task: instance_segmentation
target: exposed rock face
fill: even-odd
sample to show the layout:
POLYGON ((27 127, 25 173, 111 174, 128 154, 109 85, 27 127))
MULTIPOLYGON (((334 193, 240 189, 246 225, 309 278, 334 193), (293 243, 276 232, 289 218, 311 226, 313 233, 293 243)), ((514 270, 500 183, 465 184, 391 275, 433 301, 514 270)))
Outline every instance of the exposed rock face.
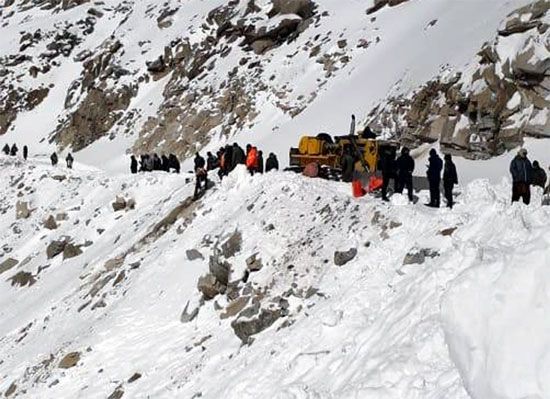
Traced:
POLYGON ((63 251, 63 259, 68 259, 73 258, 82 254, 82 249, 81 251, 80 247, 70 243, 68 243, 64 246, 63 251))
POLYGON ((48 246, 46 251, 48 260, 49 259, 53 258, 56 256, 62 253, 68 241, 64 240, 55 240, 57 241, 52 241, 48 246))
POLYGON ((68 369, 73 367, 77 365, 79 360, 81 356, 79 352, 71 352, 64 356, 62 360, 60 362, 58 366, 59 368, 64 369, 68 369))
POLYGON ((30 217, 32 211, 29 207, 29 203, 27 202, 21 201, 17 201, 16 206, 16 218, 17 220, 22 219, 26 219, 30 217))
POLYGON ((197 289, 203 294, 204 299, 209 300, 214 299, 217 295, 225 293, 226 286, 220 283, 213 274, 208 274, 204 276, 199 277, 197 289))
POLYGON ((252 336, 261 332, 273 325, 277 320, 285 315, 285 312, 279 308, 259 308, 259 306, 252 306, 242 311, 239 316, 231 324, 232 327, 236 335, 240 338, 243 343, 249 343, 252 336))
POLYGON ((44 226, 46 229, 53 230, 57 229, 57 224, 56 220, 53 215, 50 215, 44 222, 44 226))
POLYGON ((9 279, 11 281, 11 285, 14 286, 24 287, 27 286, 32 286, 36 281, 36 280, 32 273, 28 272, 20 271, 9 279))
POLYGON ((478 54, 477 64, 468 69, 467 73, 450 72, 428 83, 406 97, 391 98, 388 102, 374 109, 369 116, 369 124, 373 130, 395 135, 405 145, 413 147, 426 142, 440 141, 443 150, 472 158, 488 158, 521 145, 524 136, 550 137, 550 50, 547 44, 550 40, 550 2, 540 0, 515 12, 508 17, 494 42, 485 44, 478 54), (510 56, 506 41, 511 35, 519 44, 516 52, 510 56))
POLYGON ((17 260, 13 258, 9 258, 0 263, 0 274, 4 273, 4 272, 8 271, 14 267, 19 263, 18 260, 17 260))

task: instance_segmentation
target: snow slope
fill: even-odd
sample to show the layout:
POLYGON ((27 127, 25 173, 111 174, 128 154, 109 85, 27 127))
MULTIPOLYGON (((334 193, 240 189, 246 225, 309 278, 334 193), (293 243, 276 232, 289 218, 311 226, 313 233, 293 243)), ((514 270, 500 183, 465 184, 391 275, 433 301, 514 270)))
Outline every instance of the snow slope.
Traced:
POLYGON ((459 189, 456 209, 432 210, 421 205, 427 194, 421 192, 418 205, 408 205, 398 195, 387 205, 372 197, 352 200, 349 185, 278 172, 251 177, 240 168, 195 204, 185 200, 193 188, 183 176, 156 173, 132 176, 115 176, 77 164, 76 170, 54 169, 39 159, 24 163, 0 157, 0 173, 4 182, 0 199, 1 263, 12 257, 20 262, 0 275, 0 392, 11 397, 34 398, 110 397, 161 398, 458 398, 493 399, 526 397, 543 398, 550 394, 544 378, 548 369, 549 326, 544 317, 548 302, 546 261, 549 209, 539 206, 541 193, 536 193, 533 206, 509 205, 510 182, 494 186, 481 179, 459 189), (210 257, 218 257, 231 265, 230 289, 205 302, 196 287, 199 277, 208 272, 210 257), (257 305, 261 310, 277 310, 279 317, 243 345, 231 324, 255 317, 253 313, 243 314, 257 305), (46 248, 51 241, 68 234, 76 245, 87 242, 79 256, 63 260, 63 254, 47 260, 46 248), (135 208, 115 212, 111 205, 117 195, 135 199, 135 208), (357 256, 340 268, 334 264, 335 251, 344 251, 356 248, 357 256), (42 226, 45 217, 65 212, 68 217, 53 231, 42 226), (32 210, 29 218, 15 220, 15 202, 28 201, 32 210), (255 253, 264 266, 244 279, 247 259, 255 253), (79 352, 77 364, 67 369, 58 367, 66 354, 79 352), (32 285, 12 284, 12 278, 23 271, 32 275, 32 285), (227 253, 224 243, 239 231, 241 243, 227 253), (247 301, 246 309, 230 313, 241 300, 247 301), (187 250, 197 250, 203 256, 191 261, 187 250))

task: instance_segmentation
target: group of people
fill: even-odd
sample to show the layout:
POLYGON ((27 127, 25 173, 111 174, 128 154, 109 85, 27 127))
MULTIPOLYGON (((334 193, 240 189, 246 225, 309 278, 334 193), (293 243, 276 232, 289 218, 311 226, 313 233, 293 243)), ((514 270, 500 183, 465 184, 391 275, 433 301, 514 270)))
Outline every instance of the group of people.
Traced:
MULTIPOLYGON (((5 155, 10 156, 17 156, 19 149, 15 143, 10 147, 9 144, 5 144, 5 145, 2 150, 5 155)), ((28 148, 25 144, 23 147, 23 157, 26 161, 28 157, 28 148)))
POLYGON ((528 153, 526 149, 522 148, 511 162, 510 167, 510 172, 512 176, 513 183, 512 190, 512 202, 517 202, 521 199, 527 206, 530 202, 531 198, 531 186, 541 187, 546 193, 549 189, 546 187, 547 175, 543 168, 541 168, 538 161, 534 161, 532 164, 528 157, 528 153))
MULTIPOLYGON (((65 159, 67 167, 67 168, 72 169, 74 160, 74 158, 70 152, 69 152, 65 159)), ((52 166, 57 166, 59 160, 58 156, 56 152, 54 152, 50 155, 50 159, 52 166)))
POLYGON ((130 169, 132 174, 135 174, 139 172, 143 172, 160 171, 180 173, 180 163, 178 159, 174 154, 169 154, 167 157, 164 153, 159 157, 156 153, 151 155, 147 154, 140 155, 139 163, 134 155, 131 155, 131 160, 130 169))
POLYGON ((208 172, 218 169, 218 176, 221 180, 237 167, 240 164, 245 165, 250 174, 261 173, 279 169, 279 163, 275 153, 270 153, 264 165, 264 161, 263 152, 250 144, 246 144, 246 151, 236 143, 232 145, 228 145, 219 149, 215 155, 211 152, 207 152, 206 160, 197 152, 194 159, 194 169, 196 181, 194 197, 196 198, 208 189, 208 172))
MULTIPOLYGON (((452 159, 451 154, 445 154, 443 161, 434 148, 430 150, 426 174, 429 184, 430 198, 430 202, 426 205, 430 207, 439 208, 441 204, 441 193, 440 189, 442 179, 447 208, 452 208, 454 204, 453 191, 454 186, 458 183, 458 176, 456 167, 452 159)), ((413 173, 415 169, 415 160, 411 157, 409 148, 403 147, 399 156, 396 160, 396 154, 390 150, 382 154, 380 158, 380 167, 382 174, 382 199, 388 202, 388 189, 390 180, 394 179, 394 191, 401 194, 406 187, 409 201, 413 202, 413 173)))

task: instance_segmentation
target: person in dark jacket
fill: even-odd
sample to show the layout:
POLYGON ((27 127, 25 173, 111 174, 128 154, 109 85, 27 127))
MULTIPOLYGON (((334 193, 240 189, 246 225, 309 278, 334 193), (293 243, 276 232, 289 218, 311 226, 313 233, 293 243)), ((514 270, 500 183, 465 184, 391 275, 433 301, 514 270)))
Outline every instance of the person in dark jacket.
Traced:
POLYGON ((180 163, 176 155, 175 155, 171 153, 169 156, 169 159, 170 169, 174 169, 174 170, 178 175, 180 172, 180 163))
POLYGON ((225 148, 224 157, 223 168, 224 172, 224 176, 226 176, 230 173, 232 169, 233 155, 233 149, 234 147, 228 144, 225 148))
POLYGON ((530 202, 531 193, 530 190, 530 185, 532 178, 532 167, 531 163, 527 157, 527 149, 520 149, 517 155, 512 161, 510 165, 510 172, 512 176, 513 182, 512 202, 517 202, 521 198, 527 206, 530 202))
POLYGON ((210 171, 215 169, 218 168, 219 164, 218 158, 211 153, 212 152, 207 152, 207 170, 210 171))
POLYGON ((343 156, 341 160, 342 180, 344 182, 348 182, 346 183, 352 182, 355 166, 354 158, 353 157, 350 153, 349 151, 345 151, 343 156))
POLYGON ((168 157, 164 154, 162 154, 161 157, 161 167, 163 171, 168 172, 170 171, 170 161, 168 157))
POLYGON ((68 153, 67 157, 66 158, 66 164, 69 169, 72 169, 73 164, 74 160, 73 155, 72 157, 71 153, 68 153))
POLYGON ((208 183, 207 176, 206 163, 203 157, 197 152, 194 161, 194 169, 196 178, 196 182, 194 194, 194 199, 197 199, 201 190, 206 192, 208 183))
POLYGON ((233 146, 232 155, 231 170, 235 169, 236 166, 240 164, 245 164, 246 160, 246 156, 242 148, 236 143, 234 143, 233 146))
POLYGON ((138 162, 134 155, 131 155, 131 163, 130 167, 131 171, 132 174, 136 174, 138 170, 138 162))
POLYGON ((2 151, 3 151, 5 155, 9 155, 10 153, 10 146, 8 144, 4 144, 6 145, 4 146, 2 151))
POLYGON ((407 147, 403 147, 400 155, 396 162, 397 176, 397 188, 396 192, 400 194, 402 193, 404 188, 407 189, 409 201, 413 203, 413 173, 415 168, 415 164, 414 160, 410 155, 410 151, 407 147))
POLYGON ((58 162, 58 157, 56 153, 57 152, 53 152, 50 157, 51 162, 52 166, 56 166, 58 162))
POLYGON ((226 174, 226 151, 225 147, 221 147, 217 152, 217 156, 219 168, 217 174, 221 181, 223 178, 226 174))
POLYGON ((431 149, 430 152, 427 174, 430 190, 430 202, 427 206, 438 208, 440 207, 440 192, 441 176, 441 172, 443 168, 443 162, 437 153, 435 149, 431 149))
POLYGON ((11 148, 10 153, 11 156, 16 156, 18 151, 18 148, 15 143, 14 143, 11 148))
POLYGON ((453 189, 455 184, 458 184, 458 177, 456 167, 452 159, 451 153, 444 156, 444 167, 443 178, 444 192, 447 203, 447 207, 452 208, 454 204, 453 195, 453 189))
POLYGON ((157 171, 162 170, 162 161, 160 157, 159 157, 157 153, 153 154, 153 170, 157 171))
POLYGON ((544 189, 546 186, 547 179, 547 175, 545 171, 541 168, 539 163, 538 161, 534 161, 532 167, 532 185, 540 187, 544 189))
POLYGON ((258 173, 263 174, 264 172, 264 166, 263 151, 259 150, 258 153, 257 161, 258 165, 257 171, 258 173))
POLYGON ((362 138, 367 139, 376 139, 377 137, 376 135, 369 126, 366 126, 363 132, 362 133, 362 138))
POLYGON ((396 166, 395 153, 391 150, 387 149, 386 151, 381 154, 381 169, 383 181, 382 190, 382 201, 389 201, 387 194, 387 190, 391 179, 395 180, 394 181, 394 188, 397 192, 396 175, 396 166))
POLYGON ((276 156, 274 153, 270 153, 266 161, 265 168, 266 173, 271 171, 272 170, 278 170, 279 168, 279 164, 276 156))
POLYGON ((27 160, 28 156, 28 149, 27 145, 24 145, 23 150, 23 156, 24 160, 27 160))

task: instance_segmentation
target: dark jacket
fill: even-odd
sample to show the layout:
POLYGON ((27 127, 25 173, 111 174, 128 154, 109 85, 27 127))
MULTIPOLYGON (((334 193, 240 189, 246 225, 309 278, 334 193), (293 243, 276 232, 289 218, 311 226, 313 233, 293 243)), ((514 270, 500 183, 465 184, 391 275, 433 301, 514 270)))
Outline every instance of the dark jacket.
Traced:
POLYGON ((166 172, 169 172, 170 168, 170 162, 169 158, 165 155, 162 155, 161 158, 162 170, 166 172))
POLYGON ((532 177, 532 167, 531 163, 528 158, 524 158, 518 155, 511 161, 510 167, 510 171, 514 183, 526 183, 530 184, 532 177))
POLYGON ((194 169, 196 173, 198 169, 204 169, 206 164, 204 158, 198 154, 197 154, 194 160, 194 169))
POLYGON ((241 147, 237 145, 238 146, 233 146, 232 156, 231 169, 232 170, 239 164, 245 164, 246 158, 244 151, 241 147))
POLYGON ((278 170, 279 168, 279 164, 277 158, 274 154, 270 154, 267 159, 266 162, 265 167, 265 171, 268 172, 272 170, 278 170))
POLYGON ((547 175, 545 171, 542 168, 538 167, 533 167, 532 170, 532 184, 540 187, 545 188, 547 179, 547 175))
POLYGON ((133 156, 131 156, 131 163, 130 167, 131 171, 132 174, 136 174, 138 169, 138 164, 137 159, 133 156))
POLYGON ((443 180, 445 185, 453 185, 458 184, 458 177, 456 167, 453 161, 451 160, 445 160, 444 167, 443 180))
POLYGON ((381 157, 380 162, 380 168, 383 175, 384 176, 389 177, 391 178, 396 176, 396 171, 397 167, 395 158, 392 154, 388 154, 386 153, 381 157))
POLYGON ((398 178, 402 179, 411 178, 415 168, 415 162, 413 158, 408 154, 403 154, 396 160, 398 178))
POLYGON ((342 181, 346 182, 350 182, 353 180, 354 164, 354 158, 349 154, 345 154, 342 158, 341 162, 342 176, 342 181))
POLYGON ((264 173, 264 164, 263 153, 260 151, 259 150, 257 157, 257 161, 258 165, 257 172, 260 173, 264 173))
POLYGON ((2 151, 7 155, 11 154, 10 153, 10 146, 8 144, 4 144, 6 145, 4 146, 2 151))
POLYGON ((10 156, 16 156, 16 155, 18 151, 18 146, 17 148, 16 144, 13 144, 11 148, 10 154, 12 155, 10 156))
POLYGON ((170 168, 174 169, 177 172, 175 173, 180 173, 180 163, 178 159, 174 154, 170 154, 169 157, 170 168))
POLYGON ((28 147, 25 145, 23 148, 23 156, 25 160, 28 158, 28 147))
POLYGON ((219 163, 218 158, 213 155, 214 154, 209 154, 207 160, 207 170, 212 170, 216 169, 219 165, 219 163))
POLYGON ((441 172, 443 168, 443 162, 441 158, 436 154, 432 154, 434 155, 430 155, 427 173, 428 180, 434 182, 439 182, 441 179, 441 172))
POLYGON ((50 159, 53 166, 57 165, 58 161, 58 157, 56 153, 55 152, 51 154, 50 159))

